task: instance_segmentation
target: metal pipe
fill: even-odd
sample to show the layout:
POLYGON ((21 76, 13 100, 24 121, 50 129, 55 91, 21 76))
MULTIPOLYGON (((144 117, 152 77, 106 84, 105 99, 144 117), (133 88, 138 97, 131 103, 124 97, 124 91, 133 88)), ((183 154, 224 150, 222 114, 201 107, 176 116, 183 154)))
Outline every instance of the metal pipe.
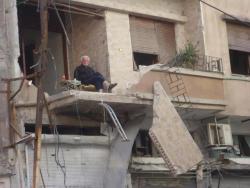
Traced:
POLYGON ((103 106, 108 112, 108 113, 113 121, 115 125, 118 132, 123 139, 124 141, 128 141, 128 139, 123 129, 122 128, 122 127, 117 117, 116 116, 116 115, 110 106, 104 103, 99 103, 99 105, 103 106))

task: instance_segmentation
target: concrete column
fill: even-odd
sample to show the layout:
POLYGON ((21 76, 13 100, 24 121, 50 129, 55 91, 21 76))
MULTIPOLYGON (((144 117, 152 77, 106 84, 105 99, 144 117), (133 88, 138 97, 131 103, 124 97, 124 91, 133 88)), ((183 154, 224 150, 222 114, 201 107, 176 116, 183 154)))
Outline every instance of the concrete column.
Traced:
POLYGON ((128 167, 132 149, 133 144, 137 134, 138 134, 139 129, 147 122, 143 121, 144 119, 144 115, 133 120, 128 122, 124 127, 124 129, 129 140, 125 142, 121 140, 121 137, 117 136, 115 140, 113 142, 110 149, 110 154, 108 163, 107 170, 104 177, 104 188, 125 188, 126 184, 127 172, 128 167))
MULTIPOLYGON (((14 0, 8 1, 0 1, 0 78, 9 78, 14 76, 15 69, 14 67, 14 59, 18 60, 17 59, 19 47, 15 45, 18 44, 19 39, 18 38, 16 6, 15 3, 17 2, 14 0), (18 51, 17 48, 18 47, 18 51)), ((6 93, 0 93, 0 102, 1 106, 0 111, 0 176, 8 175, 12 173, 13 167, 10 163, 10 153, 11 149, 2 149, 10 144, 10 131, 8 115, 9 116, 7 97, 6 93)), ((7 83, 0 81, 0 90, 6 91, 7 87, 7 83)), ((15 62, 18 65, 17 61, 15 62)))
POLYGON ((176 23, 175 26, 175 32, 176 48, 177 53, 180 50, 185 48, 186 41, 187 41, 186 39, 185 28, 184 24, 178 23, 176 23))
MULTIPOLYGON (((6 42, 6 46, 5 50, 6 54, 8 57, 8 66, 9 68, 8 73, 8 77, 17 77, 21 76, 21 73, 19 65, 17 60, 20 54, 19 49, 19 45, 18 26, 18 21, 17 14, 16 1, 14 0, 8 0, 10 1, 5 1, 5 16, 6 20, 5 25, 5 30, 6 34, 5 36, 6 42)), ((15 84, 14 82, 14 88, 16 89, 19 85, 17 81, 15 84)))
POLYGON ((132 50, 130 33, 129 16, 128 14, 119 13, 111 11, 106 11, 105 13, 106 29, 107 35, 108 57, 110 73, 110 78, 111 82, 117 82, 118 86, 115 89, 115 91, 120 93, 129 88, 132 84, 137 82, 138 77, 138 73, 133 71, 133 57, 132 50))

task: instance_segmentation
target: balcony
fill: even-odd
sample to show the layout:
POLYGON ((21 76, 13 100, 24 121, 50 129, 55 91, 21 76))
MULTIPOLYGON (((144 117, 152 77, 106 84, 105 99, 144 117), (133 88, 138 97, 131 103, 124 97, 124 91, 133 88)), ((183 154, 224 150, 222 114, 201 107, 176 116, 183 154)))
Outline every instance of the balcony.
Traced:
POLYGON ((191 69, 199 71, 212 72, 223 73, 223 67, 222 58, 215 57, 211 56, 203 55, 198 55, 194 57, 193 56, 191 61, 189 61, 185 60, 185 56, 184 58, 178 55, 167 65, 170 67, 179 67, 191 69))

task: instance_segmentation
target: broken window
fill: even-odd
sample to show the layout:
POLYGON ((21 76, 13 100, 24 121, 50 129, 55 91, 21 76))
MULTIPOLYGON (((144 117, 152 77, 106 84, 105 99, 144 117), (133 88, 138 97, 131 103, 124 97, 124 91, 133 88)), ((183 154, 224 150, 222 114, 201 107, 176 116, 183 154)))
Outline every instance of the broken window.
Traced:
POLYGON ((242 135, 233 135, 233 141, 235 146, 238 147, 241 156, 248 156, 249 158, 250 154, 250 136, 242 135))
POLYGON ((138 69, 140 65, 144 66, 148 66, 154 64, 158 62, 158 56, 153 54, 150 54, 142 53, 135 52, 133 53, 135 65, 134 70, 138 70, 138 69))
POLYGON ((239 51, 235 50, 230 50, 230 56, 231 70, 233 74, 239 74, 246 75, 250 75, 250 53, 246 52, 239 51))
POLYGON ((227 25, 228 40, 229 46, 230 60, 232 73, 234 74, 249 75, 250 73, 250 31, 249 27, 247 27, 240 25, 229 23, 227 25))
POLYGON ((162 63, 167 63, 175 56, 176 50, 175 37, 174 24, 167 22, 165 22, 154 20, 130 16, 130 27, 131 37, 132 49, 134 53, 134 57, 137 67, 140 62, 137 58, 143 59, 142 65, 150 65, 157 62, 162 63))

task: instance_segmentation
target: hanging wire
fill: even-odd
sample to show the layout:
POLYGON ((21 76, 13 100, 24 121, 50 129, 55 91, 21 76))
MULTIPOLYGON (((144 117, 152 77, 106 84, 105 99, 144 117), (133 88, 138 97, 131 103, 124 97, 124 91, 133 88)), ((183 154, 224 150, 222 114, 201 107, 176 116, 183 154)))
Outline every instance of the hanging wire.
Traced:
POLYGON ((63 172, 64 182, 64 187, 66 187, 67 188, 66 183, 66 168, 64 156, 63 150, 64 149, 60 148, 61 143, 60 145, 60 139, 59 134, 57 129, 57 125, 54 125, 54 135, 56 135, 57 139, 57 143, 55 147, 55 160, 56 164, 60 167, 62 174, 63 172), (60 149, 61 150, 63 163, 61 164, 59 156, 60 149))
POLYGON ((56 5, 54 1, 55 0, 51 0, 53 6, 55 10, 59 21, 63 30, 68 44, 70 44, 70 41, 66 30, 63 22, 58 10, 56 5))

